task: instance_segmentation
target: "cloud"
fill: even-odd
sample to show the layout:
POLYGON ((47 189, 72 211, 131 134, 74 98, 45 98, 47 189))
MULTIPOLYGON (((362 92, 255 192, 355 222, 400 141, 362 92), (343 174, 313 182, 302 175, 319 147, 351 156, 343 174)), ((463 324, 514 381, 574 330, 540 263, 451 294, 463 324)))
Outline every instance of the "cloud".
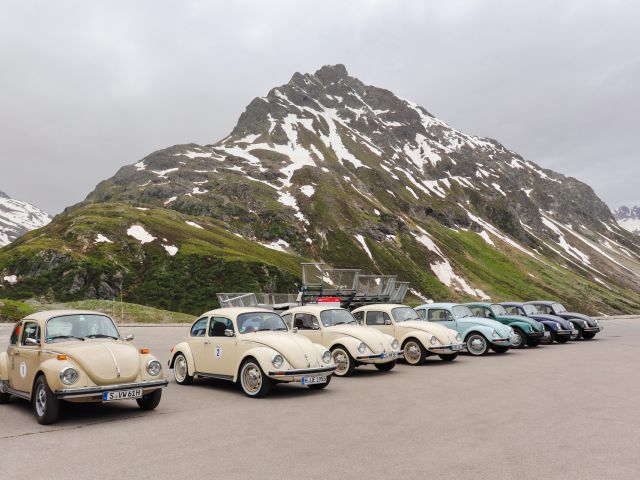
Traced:
POLYGON ((0 83, 0 188, 54 213, 84 198, 100 180, 112 175, 122 165, 135 162, 152 151, 177 143, 211 143, 227 135, 250 100, 287 81, 295 71, 312 72, 325 63, 345 63, 354 76, 413 100, 461 130, 498 139, 527 158, 589 183, 610 204, 639 202, 634 181, 640 174, 634 138, 639 126, 640 45, 634 36, 640 5, 621 2, 569 1, 510 2, 496 1, 298 1, 260 1, 34 2, 5 2, 0 20, 0 57, 3 61, 0 83))

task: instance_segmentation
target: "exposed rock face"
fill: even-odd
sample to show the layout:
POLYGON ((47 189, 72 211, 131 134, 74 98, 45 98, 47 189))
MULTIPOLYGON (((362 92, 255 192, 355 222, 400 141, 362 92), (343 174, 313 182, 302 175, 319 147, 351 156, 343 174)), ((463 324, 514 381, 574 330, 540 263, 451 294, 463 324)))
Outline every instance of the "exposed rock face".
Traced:
POLYGON ((614 216, 620 226, 629 231, 638 235, 640 235, 640 206, 631 207, 622 206, 614 211, 614 216))
POLYGON ((0 191, 0 247, 6 245, 25 233, 31 230, 42 227, 51 221, 51 217, 46 213, 34 206, 28 203, 10 198, 4 192, 0 191))
MULTIPOLYGON (((494 140, 467 135, 446 124, 420 106, 350 76, 343 65, 325 66, 313 74, 295 73, 289 82, 250 102, 229 137, 209 145, 178 145, 154 152, 137 163, 121 168, 114 177, 100 183, 84 204, 123 202, 138 206, 161 208, 219 221, 232 233, 270 248, 336 265, 398 275, 411 282, 416 293, 437 299, 553 297, 590 311, 626 311, 640 304, 640 247, 636 238, 618 225, 607 207, 584 182, 537 166, 494 140)), ((147 250, 128 247, 127 259, 148 263, 155 259, 147 250)), ((87 254, 114 246, 84 242, 87 254)), ((250 290, 256 288, 235 283, 233 289, 250 290)))

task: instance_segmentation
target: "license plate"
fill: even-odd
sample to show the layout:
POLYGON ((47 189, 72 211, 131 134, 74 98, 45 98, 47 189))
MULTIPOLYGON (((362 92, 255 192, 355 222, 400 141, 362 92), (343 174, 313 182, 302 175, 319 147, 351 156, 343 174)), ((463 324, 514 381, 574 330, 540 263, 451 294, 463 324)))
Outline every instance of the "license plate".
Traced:
POLYGON ((123 390, 119 391, 103 392, 103 401, 111 401, 131 399, 141 398, 143 395, 143 388, 137 388, 139 389, 123 390))
POLYGON ((451 348, 453 351, 457 351, 462 349, 462 345, 458 344, 453 344, 451 347, 451 348))
POLYGON ((312 377, 303 377, 301 380, 301 384, 304 385, 320 384, 328 382, 327 381, 327 377, 325 376, 316 376, 312 377))

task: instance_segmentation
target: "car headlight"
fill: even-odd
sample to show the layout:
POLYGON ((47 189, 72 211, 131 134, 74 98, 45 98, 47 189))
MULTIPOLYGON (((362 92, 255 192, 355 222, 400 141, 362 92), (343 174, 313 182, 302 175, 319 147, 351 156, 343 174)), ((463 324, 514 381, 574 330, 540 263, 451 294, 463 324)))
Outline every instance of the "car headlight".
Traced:
POLYGON ((67 385, 71 385, 77 382, 79 375, 76 369, 71 367, 67 367, 60 372, 60 379, 63 384, 67 385))
POLYGON ((599 326, 599 321, 596 319, 594 319, 595 325, 598 326, 599 326))
POLYGON ((284 360, 282 356, 278 354, 277 354, 272 357, 272 364, 275 368, 279 368, 283 366, 284 360))
POLYGON ((510 327, 509 330, 509 335, 512 336, 516 333, 515 332, 514 329, 510 327))
POLYGON ((147 372, 152 376, 156 376, 160 374, 162 370, 162 367, 160 362, 156 360, 152 360, 147 363, 147 372))
POLYGON ((457 333, 455 338, 456 340, 456 342, 460 343, 462 339, 461 340, 461 335, 458 333, 457 333))
POLYGON ((358 349, 359 353, 364 353, 366 349, 366 345, 365 344, 361 342, 358 346, 358 349))
POLYGON ((327 350, 325 350, 322 355, 322 361, 327 364, 331 362, 332 358, 331 352, 327 350))
POLYGON ((391 346, 393 350, 398 350, 399 346, 399 343, 397 339, 393 339, 392 343, 391 341, 391 346))
POLYGON ((491 333, 493 338, 497 338, 499 337, 498 333, 495 329, 491 331, 493 332, 491 333))
POLYGON ((437 342, 437 338, 435 336, 431 336, 430 339, 430 343, 431 345, 435 345, 437 342))
POLYGON ((585 328, 588 328, 589 326, 588 322, 586 321, 583 322, 585 328))

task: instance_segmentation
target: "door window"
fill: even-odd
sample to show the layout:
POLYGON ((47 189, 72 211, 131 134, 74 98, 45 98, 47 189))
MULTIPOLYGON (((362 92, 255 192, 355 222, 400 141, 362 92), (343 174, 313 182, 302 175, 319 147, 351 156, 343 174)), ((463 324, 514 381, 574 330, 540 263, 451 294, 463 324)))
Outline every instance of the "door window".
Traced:
POLYGON ((292 322, 292 314, 285 314, 281 315, 282 318, 285 322, 288 328, 291 328, 292 322))
POLYGON ((416 313, 417 313, 419 318, 424 320, 426 317, 426 310, 422 309, 416 309, 416 313))
POLYGON ((364 312, 362 311, 358 311, 360 312, 352 312, 353 317, 354 317, 359 324, 362 324, 364 320, 364 312))
POLYGON ((190 335, 193 337, 204 337, 206 334, 208 318, 204 317, 197 320, 193 325, 191 329, 190 335))
POLYGON ((389 315, 384 312, 378 311, 368 311, 366 317, 366 325, 385 325, 385 320, 390 320, 389 315))
POLYGON ((25 346, 27 338, 36 341, 39 345, 40 341, 40 328, 38 323, 32 322, 26 322, 24 325, 21 340, 21 345, 25 346))
POLYGON ((453 321, 453 317, 449 311, 444 309, 429 309, 427 315, 427 320, 435 322, 442 321, 453 321))
POLYGON ((491 318, 489 310, 483 307, 472 307, 471 310, 473 312, 474 316, 482 318, 491 318))
POLYGON ((232 321, 228 319, 223 317, 212 317, 209 328, 209 337, 225 337, 225 330, 230 329, 233 331, 233 326, 232 321))
POLYGON ((319 329, 319 324, 315 316, 310 314, 303 313, 299 313, 295 315, 294 326, 300 330, 315 330, 319 329))

